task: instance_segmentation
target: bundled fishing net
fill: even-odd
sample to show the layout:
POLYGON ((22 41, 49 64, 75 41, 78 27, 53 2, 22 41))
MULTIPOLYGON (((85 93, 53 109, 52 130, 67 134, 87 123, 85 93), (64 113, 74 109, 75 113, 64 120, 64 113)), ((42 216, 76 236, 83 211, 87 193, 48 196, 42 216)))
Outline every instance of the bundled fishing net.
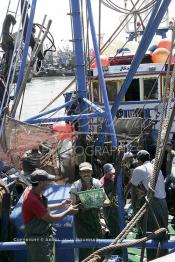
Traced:
POLYGON ((6 117, 4 121, 3 126, 1 137, 1 144, 4 151, 8 157, 8 162, 10 162, 18 168, 21 168, 21 160, 25 152, 34 148, 38 148, 40 144, 45 143, 49 145, 49 147, 56 151, 58 143, 58 141, 51 128, 45 127, 41 127, 32 125, 13 119, 9 117, 6 117))
POLYGON ((115 118, 114 123, 115 128, 118 135, 123 134, 125 134, 127 136, 137 136, 142 132, 143 124, 143 119, 140 117, 133 117, 131 118, 115 118))

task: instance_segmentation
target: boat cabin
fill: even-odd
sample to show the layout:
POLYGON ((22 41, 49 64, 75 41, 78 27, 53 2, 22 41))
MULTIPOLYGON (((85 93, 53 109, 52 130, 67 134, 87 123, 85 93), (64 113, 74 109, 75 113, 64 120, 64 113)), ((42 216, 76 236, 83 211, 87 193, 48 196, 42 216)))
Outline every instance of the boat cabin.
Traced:
MULTIPOLYGON (((137 72, 134 77, 124 97, 114 120, 117 135, 119 139, 124 140, 133 139, 133 137, 139 136, 142 131, 144 130, 155 138, 153 142, 151 137, 150 145, 156 141, 155 137, 156 137, 158 131, 159 123, 160 105, 166 80, 166 65, 162 64, 152 63, 151 61, 148 63, 142 63, 138 68, 137 72), (149 126, 150 121, 152 123, 150 128, 149 126), (145 129, 147 125, 149 128, 145 129)), ((114 65, 104 66, 103 69, 105 82, 109 101, 110 105, 112 106, 114 102, 115 102, 124 82, 131 65, 129 64, 112 64, 114 65)), ((99 85, 98 76, 98 72, 97 68, 92 68, 89 77, 91 83, 89 92, 90 96, 90 100, 103 108, 103 102, 102 93, 99 85)), ((93 126, 97 125, 97 131, 101 126, 100 119, 95 123, 93 119, 93 126)))
MULTIPOLYGON (((126 106, 130 102, 134 102, 134 104, 142 104, 150 102, 160 102, 162 96, 162 92, 165 81, 165 66, 162 64, 154 64, 150 63, 148 64, 142 64, 140 65, 136 74, 130 85, 126 94, 123 98, 123 102, 126 106)), ((120 90, 121 89, 127 74, 130 68, 130 65, 113 65, 115 66, 110 66, 103 68, 104 70, 105 83, 106 85, 109 102, 112 104, 115 101, 120 90)), ((92 102, 100 104, 103 104, 101 90, 99 86, 98 77, 98 72, 96 68, 92 69, 90 79, 91 81, 90 94, 92 102)))

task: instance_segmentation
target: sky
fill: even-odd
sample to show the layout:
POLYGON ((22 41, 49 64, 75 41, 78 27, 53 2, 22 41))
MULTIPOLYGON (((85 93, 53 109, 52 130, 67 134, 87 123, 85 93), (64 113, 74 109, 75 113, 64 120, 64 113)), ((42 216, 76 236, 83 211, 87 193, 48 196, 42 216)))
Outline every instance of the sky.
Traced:
MULTIPOLYGON (((47 20, 52 18, 52 23, 50 31, 54 35, 55 41, 57 46, 68 44, 70 39, 71 39, 71 29, 70 16, 66 14, 70 12, 69 4, 69 0, 37 0, 37 2, 34 21, 37 22, 41 24, 43 18, 46 13, 47 17, 47 20)), ((6 12, 9 0, 0 0, 0 33, 2 25, 6 12)), ((105 16, 106 18, 110 18, 112 13, 113 19, 112 17, 113 23, 118 22, 118 14, 109 9, 103 8, 102 7, 103 16, 105 11, 105 16)), ((110 27, 108 21, 110 20, 106 19, 102 21, 102 29, 105 34, 106 31, 106 38, 113 30, 114 26, 110 27)), ((93 0, 92 3, 93 11, 96 17, 97 17, 98 4, 98 0, 93 0)), ((9 10, 14 12, 18 2, 18 0, 11 0, 11 4, 9 10)), ((16 19, 20 19, 19 15, 16 19)), ((97 18, 96 20, 96 26, 97 24, 97 18)))
MULTIPOLYGON (((52 19, 52 24, 50 30, 54 37, 56 45, 56 47, 60 47, 64 45, 71 44, 69 41, 71 38, 71 29, 70 16, 66 14, 70 12, 69 5, 69 0, 37 0, 34 22, 41 23, 43 18, 46 13, 48 19, 52 19)), ((102 4, 102 18, 101 31, 104 35, 104 41, 108 38, 115 29, 121 20, 121 14, 118 13, 110 9, 105 7, 102 4)), ((0 0, 0 33, 4 18, 6 13, 9 0, 0 0)), ((96 29, 98 28, 98 0, 91 0, 95 23, 96 29)), ((18 0, 11 0, 9 11, 15 12, 18 0)), ((175 0, 173 0, 169 9, 171 18, 173 15, 173 11, 175 8, 175 0)), ((113 2, 118 3, 122 3, 122 1, 113 0, 113 2)), ((19 20, 21 16, 17 15, 17 20, 19 20)), ((122 4, 119 5, 122 6, 122 4)))

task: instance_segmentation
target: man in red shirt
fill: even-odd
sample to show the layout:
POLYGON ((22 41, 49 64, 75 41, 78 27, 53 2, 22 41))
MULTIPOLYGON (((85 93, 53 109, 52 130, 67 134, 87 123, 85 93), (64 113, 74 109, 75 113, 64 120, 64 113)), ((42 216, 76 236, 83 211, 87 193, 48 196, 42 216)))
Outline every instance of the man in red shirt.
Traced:
POLYGON ((32 187, 27 189, 24 194, 22 209, 22 214, 23 220, 25 227, 25 239, 29 256, 29 262, 55 262, 55 247, 54 238, 51 226, 51 224, 56 222, 58 220, 63 218, 68 215, 75 215, 78 211, 78 207, 75 205, 71 205, 71 200, 66 200, 61 203, 56 204, 47 206, 47 198, 42 195, 42 192, 46 189, 50 181, 55 181, 55 176, 50 175, 45 171, 40 169, 36 169, 31 175, 31 179, 32 187), (58 214, 53 214, 49 211, 60 209, 68 206, 68 209, 58 214))

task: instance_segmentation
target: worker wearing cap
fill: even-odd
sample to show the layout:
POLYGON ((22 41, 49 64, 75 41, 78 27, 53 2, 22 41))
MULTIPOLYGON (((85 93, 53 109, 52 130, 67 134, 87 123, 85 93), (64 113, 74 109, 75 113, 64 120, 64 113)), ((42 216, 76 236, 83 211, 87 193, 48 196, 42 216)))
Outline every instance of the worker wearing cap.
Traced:
POLYGON ((128 152, 124 153, 122 160, 122 168, 123 184, 124 188, 125 188, 130 180, 132 172, 131 173, 131 168, 133 168, 134 164, 134 157, 132 153, 131 152, 128 152))
POLYGON ((166 162, 166 176, 170 176, 171 175, 172 167, 173 160, 175 156, 175 152, 172 148, 172 143, 170 142, 168 142, 166 148, 167 153, 166 162))
MULTIPOLYGON (((153 175, 153 165, 150 161, 150 155, 148 151, 144 150, 140 150, 137 154, 137 158, 138 160, 139 166, 134 169, 130 182, 132 186, 132 199, 135 206, 135 211, 139 210, 145 201, 145 197, 147 193, 149 186, 150 179, 153 175)), ((151 208, 148 209, 147 226, 146 231, 149 232, 155 231, 158 227, 157 223, 158 221, 159 226, 167 228, 168 224, 168 212, 166 200, 166 195, 165 191, 164 178, 161 171, 160 171, 155 189, 155 193, 151 203, 151 208)), ((156 250, 147 250, 147 257, 148 261, 151 259, 155 258, 156 254, 156 250)), ((145 224, 146 222, 143 218, 140 224, 142 231, 146 230, 145 229, 145 224)), ((165 235, 161 238, 165 239, 165 235)), ((161 254, 164 254, 163 250, 161 254)))
POLYGON ((174 191, 175 180, 174 173, 173 175, 172 170, 173 160, 175 156, 175 152, 172 148, 172 144, 170 140, 168 143, 167 141, 166 149, 162 163, 161 169, 163 173, 165 180, 165 187, 167 196, 167 200, 168 208, 172 214, 172 211, 174 214, 175 206, 174 201, 175 189, 174 191))
POLYGON ((40 167, 41 163, 40 163, 42 155, 42 154, 37 147, 35 147, 30 150, 26 151, 22 157, 22 165, 24 173, 25 176, 26 174, 26 176, 31 174, 35 169, 40 167))
POLYGON ((100 179, 100 181, 102 184, 104 188, 105 192, 109 199, 111 203, 110 202, 110 206, 107 206, 103 208, 105 221, 107 226, 109 230, 109 238, 114 239, 118 235, 120 231, 119 231, 118 212, 118 203, 116 194, 116 190, 114 181, 115 177, 115 169, 112 164, 108 163, 106 163, 103 167, 104 176, 100 179))
MULTIPOLYGON (((77 237, 81 239, 95 239, 102 238, 102 230, 100 222, 100 209, 98 208, 91 208, 87 209, 83 207, 81 207, 75 217, 75 225, 77 237)), ((70 192, 73 203, 74 204, 80 203, 80 201, 77 193, 81 191, 83 191, 93 189, 97 189, 102 187, 102 185, 99 180, 92 177, 93 172, 92 170, 92 166, 89 162, 84 162, 79 165, 79 167, 80 179, 74 182, 71 187, 70 192)), ((80 261, 81 261, 94 251, 93 250, 92 248, 90 249, 80 249, 80 261)), ((111 203, 110 202, 105 193, 104 194, 104 205, 108 205, 111 203)))
POLYGON ((167 142, 166 147, 166 148, 163 161, 162 162, 161 170, 162 170, 164 177, 165 178, 167 178, 169 180, 170 175, 171 177, 172 166, 173 160, 175 156, 175 152, 172 148, 172 144, 171 142, 167 142))
POLYGON ((27 189, 24 194, 24 197, 22 207, 22 213, 23 221, 25 228, 25 239, 27 246, 28 253, 30 262, 55 262, 55 247, 53 234, 51 224, 63 218, 68 215, 72 215, 77 214, 78 210, 77 206, 72 206, 70 200, 66 200, 61 203, 56 204, 47 206, 47 198, 42 195, 43 191, 47 188, 50 182, 55 180, 55 176, 50 175, 45 171, 40 169, 36 169, 31 175, 31 181, 32 187, 27 189), (65 206, 70 206, 66 210, 58 214, 53 214, 49 211, 55 210, 67 207, 65 206))

